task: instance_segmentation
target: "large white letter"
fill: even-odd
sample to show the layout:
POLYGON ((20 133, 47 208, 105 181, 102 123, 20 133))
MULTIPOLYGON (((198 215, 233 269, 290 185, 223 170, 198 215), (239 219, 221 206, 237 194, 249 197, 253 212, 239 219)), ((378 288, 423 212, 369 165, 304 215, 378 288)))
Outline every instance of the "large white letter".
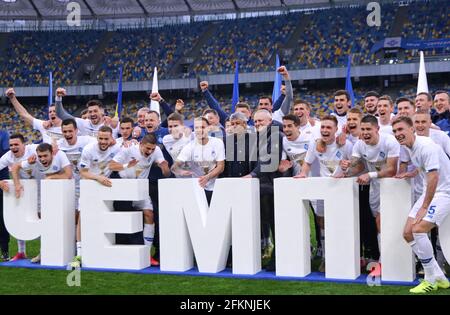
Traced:
POLYGON ((143 215, 142 211, 129 212, 113 212, 113 200, 127 200, 134 201, 143 200, 149 196, 148 191, 148 180, 140 179, 112 179, 112 187, 106 187, 93 180, 81 180, 80 186, 81 190, 80 204, 81 214, 81 228, 83 247, 83 266, 95 268, 134 269, 144 269, 150 265, 150 249, 144 245, 115 245, 115 233, 135 233, 143 230, 143 215))
POLYGON ((405 224, 412 206, 412 202, 411 185, 408 181, 390 178, 380 180, 380 197, 381 235, 381 250, 380 248, 382 271, 382 280, 387 281, 413 281, 415 278, 415 265, 412 250, 403 237, 403 232, 405 224))
POLYGON ((325 210, 325 241, 326 255, 325 259, 326 267, 325 278, 348 279, 356 279, 360 274, 359 204, 358 199, 358 187, 354 179, 350 178, 340 179, 315 177, 304 179, 282 178, 275 179, 274 185, 275 201, 275 226, 276 274, 282 276, 304 276, 310 273, 310 249, 309 220, 305 200, 324 200, 325 210))
POLYGON ((17 239, 26 240, 31 240, 41 237, 41 265, 63 266, 67 265, 73 257, 75 245, 75 219, 74 180, 41 180, 41 219, 38 218, 37 211, 37 203, 38 199, 37 188, 38 186, 36 180, 20 180, 24 188, 23 196, 19 199, 15 198, 14 191, 14 185, 9 180, 10 193, 4 193, 4 212, 5 224, 9 233, 17 239))
POLYGON ((254 274, 261 271, 260 231, 259 186, 258 179, 244 179, 228 178, 216 180, 210 208, 208 206, 204 190, 198 184, 198 179, 164 179, 159 181, 159 191, 161 251, 161 270, 168 271, 185 271, 193 268, 193 254, 194 252, 200 272, 210 272, 214 273, 222 271, 225 267, 232 236, 233 274, 254 274))

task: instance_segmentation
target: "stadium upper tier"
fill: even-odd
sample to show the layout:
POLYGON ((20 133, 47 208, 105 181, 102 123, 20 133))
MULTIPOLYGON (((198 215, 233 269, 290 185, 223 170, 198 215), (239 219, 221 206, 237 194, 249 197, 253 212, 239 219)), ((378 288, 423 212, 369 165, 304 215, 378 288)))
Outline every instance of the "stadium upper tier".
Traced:
MULTIPOLYGON (((333 8, 263 17, 193 23, 135 30, 105 31, 79 31, 15 32, 0 34, 0 86, 47 86, 48 71, 53 71, 55 85, 66 85, 83 83, 85 79, 83 67, 88 64, 94 65, 89 81, 100 82, 118 79, 118 67, 123 65, 124 81, 139 81, 151 79, 153 67, 157 65, 160 79, 187 77, 195 77, 199 75, 233 73, 235 60, 239 61, 239 73, 269 71, 273 69, 275 53, 285 49, 290 51, 291 55, 283 58, 290 70, 297 69, 344 67, 347 62, 347 55, 351 52, 353 65, 368 65, 377 63, 377 57, 369 51, 375 43, 387 37, 399 36, 413 40, 445 39, 450 37, 450 26, 448 22, 450 11, 447 0, 439 0, 431 2, 423 1, 411 3, 407 7, 384 3, 381 8, 381 26, 367 26, 367 11, 365 6, 333 8)), ((450 55, 450 47, 424 51, 426 56, 450 55)), ((412 62, 417 56, 417 50, 407 50, 403 62, 412 62)))

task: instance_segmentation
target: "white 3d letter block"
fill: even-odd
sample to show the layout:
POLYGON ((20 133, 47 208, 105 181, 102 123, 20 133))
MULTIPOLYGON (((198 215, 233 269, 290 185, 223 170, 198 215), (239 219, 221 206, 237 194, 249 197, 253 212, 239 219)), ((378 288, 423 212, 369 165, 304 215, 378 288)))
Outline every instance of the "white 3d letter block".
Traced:
POLYGON ((199 271, 215 273, 222 271, 225 267, 232 238, 233 274, 255 274, 261 270, 259 187, 259 179, 244 179, 228 178, 216 180, 210 208, 208 206, 204 190, 198 185, 198 179, 164 179, 159 181, 159 203, 160 208, 159 217, 160 221, 161 271, 185 271, 193 268, 193 253, 195 253, 199 271))
POLYGON ((134 201, 143 200, 149 196, 148 191, 148 180, 142 179, 112 179, 112 187, 106 187, 93 180, 81 180, 80 186, 81 190, 80 204, 81 214, 81 232, 83 248, 83 266, 87 267, 96 268, 130 269, 135 270, 144 269, 150 265, 150 250, 148 246, 142 245, 115 245, 115 233, 135 233, 143 230, 143 215, 142 211, 129 212, 113 212, 113 200, 127 200, 134 201))
POLYGON ((23 195, 18 200, 15 196, 13 183, 9 180, 10 193, 4 193, 4 214, 5 224, 10 234, 15 237, 22 240, 32 240, 41 237, 41 265, 62 266, 67 265, 73 257, 75 246, 75 222, 74 215, 75 211, 74 184, 74 180, 41 180, 41 219, 38 219, 37 210, 37 203, 38 199, 37 188, 38 186, 36 180, 21 180, 24 190, 23 195))
POLYGON ((324 200, 325 212, 325 220, 326 278, 345 279, 356 279, 360 274, 360 250, 358 186, 353 178, 339 179, 314 177, 304 179, 284 178, 278 178, 274 180, 275 224, 275 232, 276 274, 280 276, 294 276, 303 277, 310 273, 310 250, 309 219, 305 200, 324 200))
POLYGON ((380 179, 380 207, 381 229, 381 250, 382 280, 387 281, 413 281, 415 278, 415 263, 413 253, 411 248, 403 238, 403 230, 412 206, 411 186, 409 181, 390 178, 380 179))

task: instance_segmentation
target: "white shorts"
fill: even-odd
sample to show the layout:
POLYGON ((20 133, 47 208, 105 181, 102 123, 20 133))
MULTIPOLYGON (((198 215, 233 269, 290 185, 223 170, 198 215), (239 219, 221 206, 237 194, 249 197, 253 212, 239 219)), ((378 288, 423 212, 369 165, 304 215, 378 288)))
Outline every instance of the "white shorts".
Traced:
MULTIPOLYGON (((450 213, 450 196, 441 194, 435 195, 430 204, 427 215, 422 219, 424 220, 433 223, 439 226, 450 213)), ((423 194, 417 201, 414 205, 409 214, 409 218, 415 218, 417 213, 422 205, 425 195, 423 194)))
POLYGON ((313 208, 315 214, 320 217, 324 217, 324 200, 311 200, 311 204, 313 208))
POLYGON ((373 216, 376 217, 380 211, 380 184, 378 180, 371 180, 370 183, 369 198, 369 202, 372 213, 373 216))
POLYGON ((146 199, 138 201, 133 201, 132 203, 133 207, 139 210, 153 210, 153 207, 152 202, 150 197, 147 197, 146 199))

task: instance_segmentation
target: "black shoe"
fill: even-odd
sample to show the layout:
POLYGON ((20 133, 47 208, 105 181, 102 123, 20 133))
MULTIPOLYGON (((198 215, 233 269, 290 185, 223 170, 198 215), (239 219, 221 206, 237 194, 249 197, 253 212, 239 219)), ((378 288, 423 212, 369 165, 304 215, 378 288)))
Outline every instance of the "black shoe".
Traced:
POLYGON ((0 261, 5 262, 10 260, 9 253, 6 251, 2 251, 0 257, 0 261))

